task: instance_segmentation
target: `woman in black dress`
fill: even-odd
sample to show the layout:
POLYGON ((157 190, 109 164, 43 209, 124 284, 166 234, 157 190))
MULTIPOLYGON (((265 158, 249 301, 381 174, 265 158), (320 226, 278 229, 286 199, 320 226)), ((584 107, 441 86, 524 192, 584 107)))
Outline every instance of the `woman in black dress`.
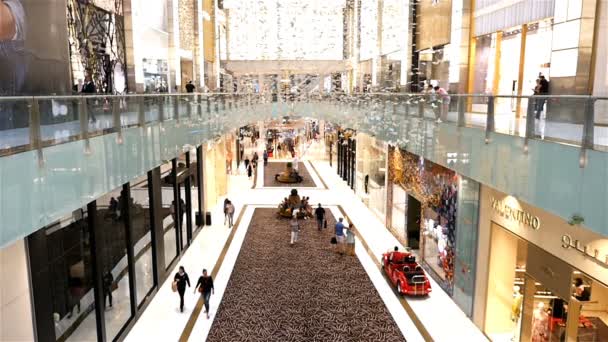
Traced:
POLYGON ((174 278, 174 280, 175 287, 176 287, 180 297, 180 312, 183 312, 184 304, 184 297, 186 286, 191 287, 188 275, 185 271, 184 267, 180 265, 178 273, 177 272, 174 278))

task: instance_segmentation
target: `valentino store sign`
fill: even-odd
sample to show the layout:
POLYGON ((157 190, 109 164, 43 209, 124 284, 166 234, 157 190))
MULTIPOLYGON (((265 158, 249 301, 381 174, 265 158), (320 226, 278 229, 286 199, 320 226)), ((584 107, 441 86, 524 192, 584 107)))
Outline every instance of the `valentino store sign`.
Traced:
POLYGON ((526 211, 513 207, 509 205, 503 200, 498 200, 491 196, 491 206, 493 211, 494 211, 505 219, 511 221, 521 224, 532 229, 537 230, 540 228, 541 224, 540 218, 526 211))

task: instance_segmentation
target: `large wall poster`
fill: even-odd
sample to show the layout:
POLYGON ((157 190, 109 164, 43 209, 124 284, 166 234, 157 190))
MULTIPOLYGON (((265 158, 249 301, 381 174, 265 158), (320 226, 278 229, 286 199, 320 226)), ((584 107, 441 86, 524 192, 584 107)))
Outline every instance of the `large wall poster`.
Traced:
MULTIPOLYGON (((0 0, 0 96, 63 94, 70 92, 70 81, 69 57, 67 37, 66 4, 64 0, 0 0)), ((3 114, 0 108, 0 116, 3 114)))

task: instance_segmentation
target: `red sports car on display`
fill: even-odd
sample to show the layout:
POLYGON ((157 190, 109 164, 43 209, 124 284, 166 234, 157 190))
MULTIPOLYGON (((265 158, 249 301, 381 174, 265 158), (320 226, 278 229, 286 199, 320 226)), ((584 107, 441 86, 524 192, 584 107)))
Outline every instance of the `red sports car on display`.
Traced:
POLYGON ((415 296, 426 296, 432 291, 430 283, 421 267, 416 261, 415 256, 410 253, 402 252, 389 252, 383 254, 382 263, 385 272, 392 283, 396 287, 399 294, 415 296))

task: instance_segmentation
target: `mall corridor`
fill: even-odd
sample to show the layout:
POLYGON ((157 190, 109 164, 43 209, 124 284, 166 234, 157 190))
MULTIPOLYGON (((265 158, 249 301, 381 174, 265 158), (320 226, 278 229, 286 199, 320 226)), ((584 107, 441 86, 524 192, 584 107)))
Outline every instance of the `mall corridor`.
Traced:
MULTIPOLYGON (((256 179, 240 188, 232 188, 228 196, 237 206, 237 217, 234 229, 216 225, 204 229, 179 263, 185 265, 193 280, 202 268, 212 269, 215 280, 215 293, 211 298, 211 318, 207 320, 198 296, 187 293, 185 314, 179 313, 177 295, 170 291, 171 279, 167 280, 142 317, 127 336, 126 341, 137 341, 151 334, 170 340, 197 341, 205 338, 210 341, 327 340, 345 341, 360 340, 443 340, 457 336, 473 341, 487 340, 433 280, 434 291, 429 298, 403 298, 395 293, 385 278, 380 266, 381 254, 397 246, 404 248, 338 177, 326 161, 314 159, 323 155, 324 143, 312 142, 306 152, 299 172, 312 176, 309 183, 304 182, 291 187, 278 187, 265 183, 267 171, 278 170, 287 160, 271 160, 267 167, 259 167, 256 179), (292 247, 289 243, 289 219, 279 217, 277 206, 293 187, 301 196, 310 197, 310 204, 322 203, 327 211, 328 229, 318 232, 314 219, 303 220, 299 241, 292 247), (338 255, 330 241, 333 234, 333 225, 337 217, 344 217, 348 226, 354 225, 356 233, 355 256, 338 255), (444 329, 430 323, 437 319, 444 319, 444 329), (172 329, 156 325, 158 321, 171 322, 172 329), (198 252, 197 246, 206 247, 198 252)), ((221 210, 216 210, 213 221, 223 223, 221 210)))
POLYGON ((0 0, 0 342, 241 342, 334 341, 517 342, 608 342, 608 0, 0 0))

